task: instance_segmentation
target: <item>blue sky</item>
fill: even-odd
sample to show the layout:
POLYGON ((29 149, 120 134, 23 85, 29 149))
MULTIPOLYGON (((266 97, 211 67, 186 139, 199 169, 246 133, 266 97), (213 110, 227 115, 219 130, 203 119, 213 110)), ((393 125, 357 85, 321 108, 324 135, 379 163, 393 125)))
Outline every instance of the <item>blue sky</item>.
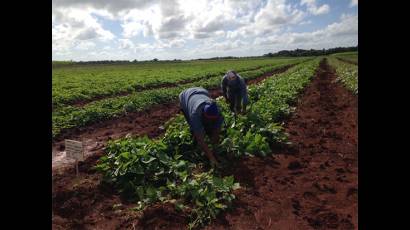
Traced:
POLYGON ((260 55, 285 49, 315 49, 330 48, 340 46, 357 46, 358 32, 357 0, 116 0, 52 0, 52 60, 149 60, 154 58, 163 59, 184 59, 205 58, 219 56, 249 56, 260 55))

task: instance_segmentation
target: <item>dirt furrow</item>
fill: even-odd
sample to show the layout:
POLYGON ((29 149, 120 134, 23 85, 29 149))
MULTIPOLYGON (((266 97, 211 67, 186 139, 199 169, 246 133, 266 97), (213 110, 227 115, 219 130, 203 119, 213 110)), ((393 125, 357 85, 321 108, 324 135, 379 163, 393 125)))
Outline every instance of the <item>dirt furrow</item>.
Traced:
POLYGON ((329 67, 326 62, 321 62, 320 68, 312 82, 305 90, 298 103, 296 111, 286 123, 286 129, 295 147, 279 150, 274 150, 272 158, 264 159, 256 157, 242 160, 232 172, 245 188, 238 192, 233 211, 228 212, 219 218, 215 223, 206 229, 354 229, 358 229, 357 214, 357 194, 358 190, 357 167, 357 97, 335 81, 336 77, 334 72, 329 67))

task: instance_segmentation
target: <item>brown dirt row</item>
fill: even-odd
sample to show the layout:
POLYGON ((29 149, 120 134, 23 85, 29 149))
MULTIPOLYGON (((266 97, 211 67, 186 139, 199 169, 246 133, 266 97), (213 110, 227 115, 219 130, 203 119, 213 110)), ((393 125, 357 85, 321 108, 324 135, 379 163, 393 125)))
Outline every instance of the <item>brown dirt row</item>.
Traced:
MULTIPOLYGON (((289 139, 295 144, 290 148, 274 150, 272 157, 262 159, 258 157, 248 158, 236 162, 236 167, 227 169, 225 173, 233 175, 241 184, 244 188, 237 191, 233 209, 218 217, 216 221, 204 229, 277 229, 281 230, 296 229, 358 229, 357 202, 358 184, 357 171, 357 97, 335 81, 336 77, 334 71, 330 69, 326 62, 321 62, 320 67, 314 79, 301 96, 297 105, 297 110, 286 123, 285 128, 290 135, 289 139)), ((155 206, 145 211, 143 216, 127 222, 127 227, 137 226, 137 229, 182 229, 186 222, 183 216, 177 213, 167 205, 162 206, 155 206)))

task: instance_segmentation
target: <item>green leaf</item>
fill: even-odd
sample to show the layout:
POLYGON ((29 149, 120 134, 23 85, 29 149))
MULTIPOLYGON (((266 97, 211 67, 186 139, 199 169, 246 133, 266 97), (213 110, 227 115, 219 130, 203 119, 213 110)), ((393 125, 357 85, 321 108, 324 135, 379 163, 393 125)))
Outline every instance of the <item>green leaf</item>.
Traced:
POLYGON ((234 183, 234 185, 232 187, 233 190, 239 189, 241 187, 239 183, 234 183))
POLYGON ((142 160, 143 163, 148 164, 157 159, 153 157, 151 157, 147 160, 142 160))
POLYGON ((214 206, 219 209, 223 209, 227 208, 227 206, 223 204, 217 203, 215 203, 214 206))

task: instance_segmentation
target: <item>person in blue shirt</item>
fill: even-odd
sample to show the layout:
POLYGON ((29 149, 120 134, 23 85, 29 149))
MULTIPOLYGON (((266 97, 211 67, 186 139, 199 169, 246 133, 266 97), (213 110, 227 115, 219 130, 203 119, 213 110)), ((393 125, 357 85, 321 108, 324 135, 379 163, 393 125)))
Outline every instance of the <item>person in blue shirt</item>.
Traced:
POLYGON ((211 141, 214 146, 219 143, 219 136, 222 124, 223 124, 223 117, 215 101, 210 97, 208 92, 206 89, 199 87, 192 87, 194 88, 189 88, 180 93, 179 96, 180 106, 185 118, 189 125, 195 139, 213 165, 218 165, 217 161, 212 150, 210 150, 204 139, 205 134, 209 136, 211 141))
POLYGON ((246 112, 246 107, 248 103, 248 97, 247 88, 244 79, 238 74, 234 71, 230 69, 224 76, 222 80, 221 86, 224 97, 229 105, 232 112, 237 113, 246 112))

